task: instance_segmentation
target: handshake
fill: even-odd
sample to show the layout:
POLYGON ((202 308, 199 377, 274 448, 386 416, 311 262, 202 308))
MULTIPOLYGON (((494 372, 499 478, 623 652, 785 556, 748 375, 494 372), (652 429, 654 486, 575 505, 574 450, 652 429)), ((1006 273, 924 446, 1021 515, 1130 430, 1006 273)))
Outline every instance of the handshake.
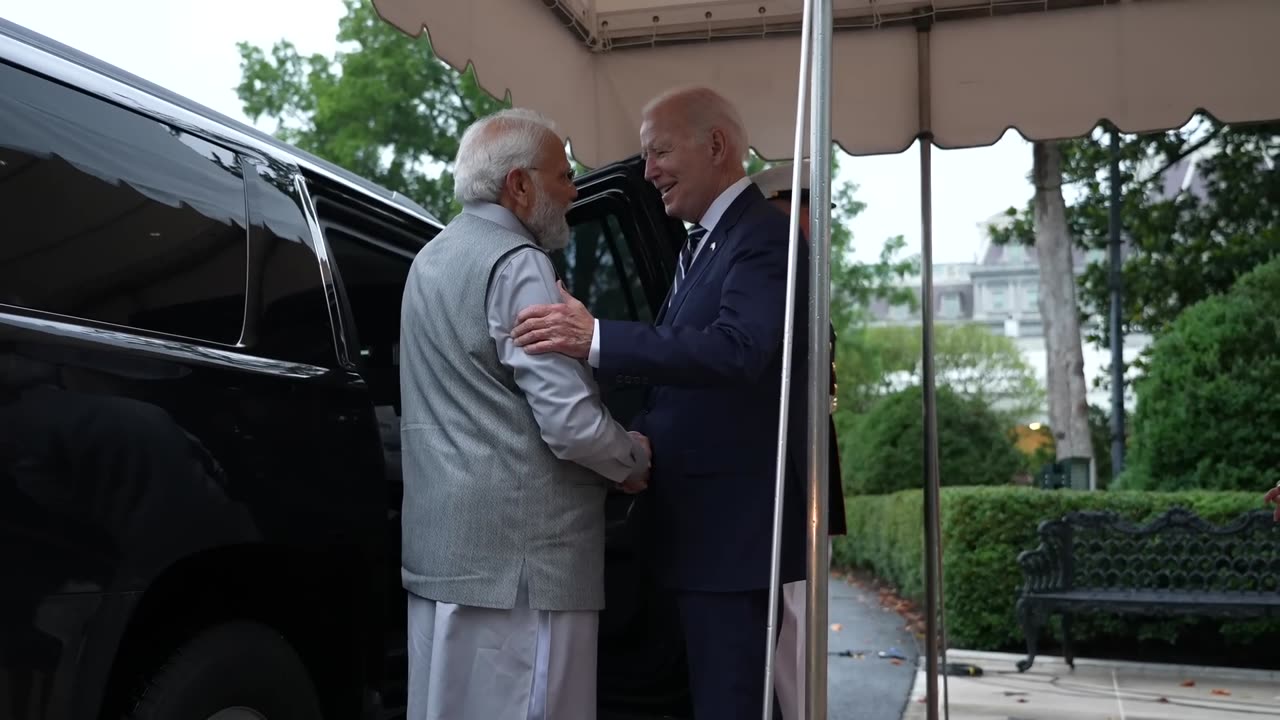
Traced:
POLYGON ((643 448, 649 461, 642 470, 637 471, 618 484, 618 488, 623 492, 629 494, 637 494, 647 489, 649 480, 652 461, 652 449, 649 439, 644 435, 636 431, 629 431, 629 435, 643 448))

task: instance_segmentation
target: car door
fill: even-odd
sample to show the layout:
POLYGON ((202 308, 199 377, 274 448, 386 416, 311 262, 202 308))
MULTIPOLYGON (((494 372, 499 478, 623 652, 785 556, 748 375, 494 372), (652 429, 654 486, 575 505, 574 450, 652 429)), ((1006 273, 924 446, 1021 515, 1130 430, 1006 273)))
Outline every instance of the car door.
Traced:
MULTIPOLYGON (((552 255, 553 264, 568 289, 598 318, 652 323, 665 297, 675 268, 676 249, 686 236, 683 224, 666 216, 658 192, 643 179, 643 162, 637 157, 585 174, 578 180, 579 198, 568 215, 571 231, 570 245, 552 255)), ((628 716, 689 716, 683 640, 673 599, 658 589, 645 562, 633 512, 637 498, 613 491, 606 500, 606 608, 601 615, 598 695, 603 718, 616 711, 628 716)), ((605 386, 601 388, 605 403, 615 419, 628 426, 643 408, 645 388, 637 385, 605 386)))

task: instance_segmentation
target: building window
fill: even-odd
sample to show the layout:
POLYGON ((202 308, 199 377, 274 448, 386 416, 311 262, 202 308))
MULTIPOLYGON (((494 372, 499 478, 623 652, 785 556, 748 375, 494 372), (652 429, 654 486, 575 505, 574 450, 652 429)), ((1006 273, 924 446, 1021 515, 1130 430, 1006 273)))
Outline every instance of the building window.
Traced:
POLYGON ((1006 290, 1006 286, 992 286, 987 289, 988 300, 987 303, 988 310, 992 312, 997 312, 1004 311, 1007 307, 1006 290))
POLYGON ((1030 283, 1023 286, 1024 309, 1027 311, 1038 311, 1038 304, 1039 288, 1037 283, 1030 283))
POLYGON ((947 293, 942 296, 941 303, 940 315, 945 318, 958 318, 961 314, 961 308, 960 295, 957 293, 947 293))

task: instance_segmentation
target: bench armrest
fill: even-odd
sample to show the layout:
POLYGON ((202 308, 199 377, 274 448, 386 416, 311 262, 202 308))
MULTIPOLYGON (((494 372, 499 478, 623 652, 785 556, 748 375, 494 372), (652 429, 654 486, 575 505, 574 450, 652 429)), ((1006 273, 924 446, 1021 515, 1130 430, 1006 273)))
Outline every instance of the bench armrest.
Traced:
POLYGON ((1064 569, 1057 553, 1042 544, 1038 548, 1021 552, 1016 558, 1024 577, 1023 594, 1066 589, 1066 581, 1064 569))

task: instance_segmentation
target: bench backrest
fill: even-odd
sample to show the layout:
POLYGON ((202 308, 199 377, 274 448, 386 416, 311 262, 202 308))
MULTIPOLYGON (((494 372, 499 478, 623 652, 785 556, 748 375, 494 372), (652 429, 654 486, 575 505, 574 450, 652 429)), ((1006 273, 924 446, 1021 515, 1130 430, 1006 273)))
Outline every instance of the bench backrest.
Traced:
POLYGON ((1134 524, 1112 512, 1074 511, 1060 519, 1042 523, 1039 530, 1044 546, 1057 554, 1066 590, 1156 590, 1280 594, 1280 526, 1267 510, 1245 513, 1223 526, 1214 526, 1185 508, 1173 508, 1142 527, 1134 524))

